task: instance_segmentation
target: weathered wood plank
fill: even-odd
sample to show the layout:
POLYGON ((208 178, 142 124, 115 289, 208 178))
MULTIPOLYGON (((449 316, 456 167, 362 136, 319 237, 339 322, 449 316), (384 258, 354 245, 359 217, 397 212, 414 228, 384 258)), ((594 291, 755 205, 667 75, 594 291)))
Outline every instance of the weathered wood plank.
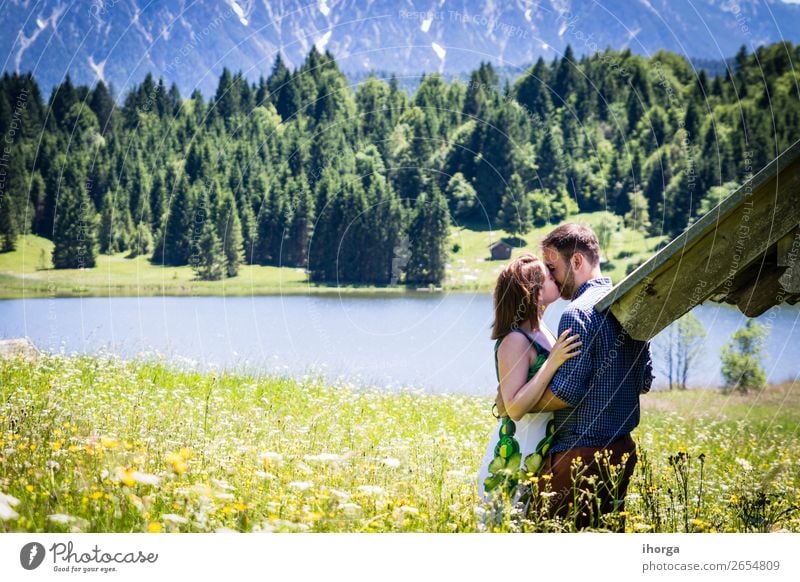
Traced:
POLYGON ((624 327, 635 339, 648 340, 669 324, 712 295, 723 296, 734 291, 733 283, 736 275, 760 258, 783 237, 800 223, 800 141, 798 141, 719 205, 614 288, 598 305, 599 309, 610 309, 624 327))
MULTIPOLYGON (((800 243, 800 226, 797 226, 779 240, 777 244, 777 262, 778 266, 786 267, 791 265, 797 256, 800 255, 799 249, 800 243)), ((800 204, 800 199, 797 203, 800 204)))
POLYGON ((778 241, 777 248, 777 265, 786 267, 785 271, 779 280, 781 286, 786 292, 794 294, 800 294, 800 227, 795 227, 791 232, 778 241))
MULTIPOLYGON (((743 280, 742 284, 726 297, 726 301, 737 305, 741 312, 749 317, 756 317, 762 314, 777 303, 775 299, 787 294, 780 284, 779 280, 785 268, 769 263, 762 268, 748 269, 753 275, 743 280)), ((753 267, 762 267, 759 263, 753 267)))

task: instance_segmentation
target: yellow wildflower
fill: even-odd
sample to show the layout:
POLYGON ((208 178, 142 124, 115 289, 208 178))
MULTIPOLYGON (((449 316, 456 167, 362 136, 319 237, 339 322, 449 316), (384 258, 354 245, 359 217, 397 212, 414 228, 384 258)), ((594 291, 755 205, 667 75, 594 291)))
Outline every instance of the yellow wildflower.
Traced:
POLYGON ((176 474, 181 475, 186 472, 186 464, 184 458, 181 454, 171 453, 166 454, 166 460, 170 465, 172 469, 176 474))
POLYGON ((125 485, 129 487, 133 487, 136 482, 133 476, 132 472, 125 468, 119 467, 117 470, 117 474, 120 481, 125 485))
POLYGON ((109 449, 116 449, 119 445, 118 440, 108 437, 101 437, 100 442, 103 447, 109 449))

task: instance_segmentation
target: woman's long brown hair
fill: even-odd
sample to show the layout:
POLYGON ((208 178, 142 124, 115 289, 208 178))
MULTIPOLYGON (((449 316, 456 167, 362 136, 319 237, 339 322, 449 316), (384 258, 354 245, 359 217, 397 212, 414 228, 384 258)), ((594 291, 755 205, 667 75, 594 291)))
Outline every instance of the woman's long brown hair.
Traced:
POLYGON ((493 297, 494 303, 495 318, 492 329, 491 339, 497 339, 506 335, 525 321, 530 321, 534 329, 538 328, 540 322, 539 301, 540 291, 545 281, 545 267, 542 261, 531 254, 523 254, 510 262, 498 275, 493 297))

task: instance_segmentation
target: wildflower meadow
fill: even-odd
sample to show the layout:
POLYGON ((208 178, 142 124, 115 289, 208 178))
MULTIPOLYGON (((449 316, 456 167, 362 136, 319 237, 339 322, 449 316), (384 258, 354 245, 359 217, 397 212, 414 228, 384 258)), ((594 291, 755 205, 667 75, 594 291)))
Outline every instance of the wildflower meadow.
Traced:
MULTIPOLYGON (((362 389, 341 383, 330 385, 318 378, 294 379, 178 369, 155 359, 126 361, 108 356, 42 355, 36 359, 0 359, 0 528, 7 532, 410 532, 573 531, 572 523, 533 515, 518 517, 510 506, 503 519, 487 523, 485 507, 478 503, 475 474, 494 424, 490 398, 362 389)), ((639 459, 623 513, 615 518, 629 532, 800 532, 800 461, 792 453, 800 444, 797 389, 789 382, 751 395, 726 395, 713 391, 656 392, 642 397, 642 422, 634 433, 639 459)), ((546 477, 535 479, 542 495, 547 495, 546 477)))

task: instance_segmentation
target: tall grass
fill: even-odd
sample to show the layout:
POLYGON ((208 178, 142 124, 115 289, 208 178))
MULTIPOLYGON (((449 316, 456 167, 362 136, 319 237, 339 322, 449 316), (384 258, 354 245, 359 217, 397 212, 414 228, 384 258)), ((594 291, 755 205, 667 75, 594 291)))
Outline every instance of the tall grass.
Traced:
MULTIPOLYGON (((5 531, 161 532, 256 531, 382 532, 571 531, 575 526, 536 515, 516 516, 510 510, 497 526, 486 526, 484 508, 477 505, 475 476, 493 422, 488 398, 357 389, 348 385, 327 386, 321 380, 215 374, 175 369, 155 360, 124 361, 107 356, 43 356, 34 361, 17 358, 0 361, 0 528, 5 531)), ((628 531, 800 531, 800 466, 793 452, 798 444, 797 425, 762 417, 758 421, 714 416, 714 411, 697 412, 690 420, 671 410, 646 410, 636 436, 641 458, 627 498, 626 514, 612 517, 628 531)), ((654 394, 645 397, 668 404, 671 397, 654 394)))

